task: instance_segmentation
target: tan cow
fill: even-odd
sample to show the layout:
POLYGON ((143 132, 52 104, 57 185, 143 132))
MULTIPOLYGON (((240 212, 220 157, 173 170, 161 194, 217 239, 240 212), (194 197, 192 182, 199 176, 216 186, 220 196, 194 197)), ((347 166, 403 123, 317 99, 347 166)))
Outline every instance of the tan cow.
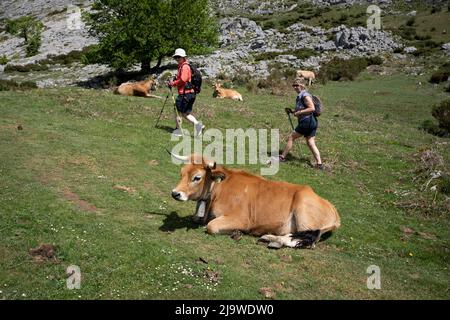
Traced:
POLYGON ((223 99, 226 98, 230 98, 228 99, 243 101, 242 95, 235 90, 221 88, 221 84, 217 83, 213 85, 214 91, 213 95, 214 97, 223 99))
POLYGON ((305 70, 297 70, 297 78, 303 78, 309 81, 309 86, 311 86, 312 81, 315 81, 315 76, 314 72, 305 70))
POLYGON ((263 236, 259 239, 269 243, 269 247, 278 248, 283 246, 292 247, 313 247, 324 233, 328 233, 340 227, 340 218, 338 212, 332 204, 318 195, 308 185, 297 185, 285 182, 267 180, 262 177, 250 174, 242 170, 228 169, 218 165, 214 162, 196 155, 186 156, 171 155, 175 158, 186 162, 181 171, 181 179, 176 187, 172 191, 172 197, 178 201, 197 200, 197 211, 194 219, 207 224, 207 233, 212 234, 230 233, 237 230, 257 236, 263 236))
POLYGON ((151 98, 157 98, 162 99, 161 97, 154 95, 150 94, 150 90, 155 90, 156 86, 156 82, 153 77, 146 80, 137 82, 129 82, 123 83, 118 87, 114 91, 114 93, 126 96, 139 96, 151 98))

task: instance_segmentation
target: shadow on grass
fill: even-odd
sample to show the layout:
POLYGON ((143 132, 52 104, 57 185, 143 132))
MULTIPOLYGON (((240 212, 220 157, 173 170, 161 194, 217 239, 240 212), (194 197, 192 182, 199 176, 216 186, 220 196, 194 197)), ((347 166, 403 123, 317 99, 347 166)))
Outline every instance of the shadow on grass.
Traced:
MULTIPOLYGON (((309 157, 307 155, 303 155, 299 156, 293 155, 293 151, 298 153, 298 150, 291 150, 291 152, 287 155, 285 159, 287 164, 288 163, 295 164, 299 164, 304 163, 311 167, 315 167, 314 166, 311 162, 309 157)), ((283 152, 283 150, 279 150, 279 151, 280 156, 283 152)), ((267 156, 270 157, 271 157, 271 155, 268 151, 267 156)), ((309 152, 308 148, 307 150, 306 148, 305 152, 309 152)))
POLYGON ((173 211, 168 214, 157 212, 152 212, 149 214, 156 215, 165 216, 163 223, 158 229, 164 232, 172 232, 179 229, 185 229, 188 231, 193 229, 197 229, 203 227, 203 225, 198 224, 193 221, 193 217, 191 215, 187 216, 179 216, 177 212, 173 211))
POLYGON ((168 126, 164 125, 159 125, 158 123, 158 126, 156 126, 157 129, 165 131, 171 133, 175 130, 173 127, 168 126))
POLYGON ((154 75, 154 76, 162 74, 164 71, 177 69, 177 65, 173 63, 168 64, 160 67, 155 67, 150 70, 150 74, 143 71, 135 71, 119 70, 107 72, 103 74, 95 76, 84 81, 80 81, 76 82, 76 85, 83 88, 103 89, 107 89, 125 82, 133 80, 136 81, 146 80, 150 75, 154 75))

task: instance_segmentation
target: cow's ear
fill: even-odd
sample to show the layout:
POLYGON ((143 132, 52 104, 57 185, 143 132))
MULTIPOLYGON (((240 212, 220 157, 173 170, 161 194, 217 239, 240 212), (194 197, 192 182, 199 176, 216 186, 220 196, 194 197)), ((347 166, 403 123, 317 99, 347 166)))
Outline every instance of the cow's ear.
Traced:
POLYGON ((212 170, 216 169, 216 163, 215 161, 211 161, 209 162, 205 165, 205 169, 209 169, 212 170))
POLYGON ((211 172, 211 179, 217 182, 219 182, 223 181, 226 177, 225 173, 223 171, 217 170, 215 170, 211 172))

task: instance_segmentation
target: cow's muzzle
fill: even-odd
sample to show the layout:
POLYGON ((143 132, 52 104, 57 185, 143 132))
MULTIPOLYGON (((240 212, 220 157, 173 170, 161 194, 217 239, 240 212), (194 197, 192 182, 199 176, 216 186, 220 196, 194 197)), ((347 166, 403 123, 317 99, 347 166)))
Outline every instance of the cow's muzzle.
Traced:
POLYGON ((174 199, 180 201, 186 201, 187 199, 187 197, 184 192, 179 192, 175 190, 173 190, 171 194, 174 199))

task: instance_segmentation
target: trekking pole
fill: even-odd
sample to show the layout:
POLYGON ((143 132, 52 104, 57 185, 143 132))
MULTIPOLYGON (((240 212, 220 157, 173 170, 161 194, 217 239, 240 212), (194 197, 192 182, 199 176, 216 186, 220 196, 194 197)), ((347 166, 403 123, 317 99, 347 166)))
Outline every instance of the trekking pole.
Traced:
POLYGON ((159 116, 155 125, 155 128, 158 127, 159 122, 165 107, 165 106, 170 94, 170 92, 168 92, 168 93, 165 100, 163 104, 163 106, 160 112, 159 116))
POLYGON ((295 131, 295 130, 290 114, 291 113, 287 111, 287 108, 285 109, 289 119, 289 121, 291 125, 293 131, 295 131))
POLYGON ((178 111, 176 107, 176 102, 173 94, 172 87, 170 87, 170 92, 172 97, 174 109, 175 110, 176 118, 177 125, 179 125, 179 128, 182 134, 183 134, 183 131, 181 121, 182 121, 180 116, 179 115, 178 111), (178 123, 178 119, 180 119, 180 123, 178 123))
MULTIPOLYGON (((290 113, 291 114, 290 110, 288 113, 288 108, 285 109, 288 116, 289 121, 291 125, 293 131, 295 131, 295 128, 292 121, 291 117, 290 113)), ((294 144, 293 147, 295 146, 294 144)), ((300 152, 301 154, 301 149, 300 152)))

